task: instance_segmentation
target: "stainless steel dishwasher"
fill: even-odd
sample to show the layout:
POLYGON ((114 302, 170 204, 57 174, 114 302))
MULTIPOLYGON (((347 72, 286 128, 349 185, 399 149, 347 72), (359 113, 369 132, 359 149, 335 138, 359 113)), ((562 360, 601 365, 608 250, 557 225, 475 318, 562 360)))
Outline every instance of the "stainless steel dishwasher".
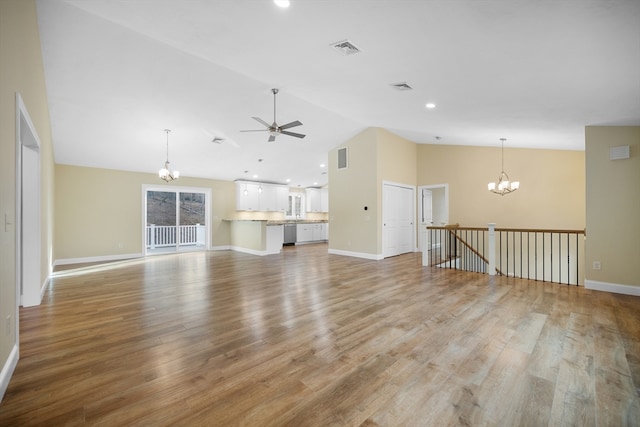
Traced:
POLYGON ((284 240, 283 245, 295 245, 296 240, 297 236, 297 224, 293 223, 285 223, 284 226, 284 240))

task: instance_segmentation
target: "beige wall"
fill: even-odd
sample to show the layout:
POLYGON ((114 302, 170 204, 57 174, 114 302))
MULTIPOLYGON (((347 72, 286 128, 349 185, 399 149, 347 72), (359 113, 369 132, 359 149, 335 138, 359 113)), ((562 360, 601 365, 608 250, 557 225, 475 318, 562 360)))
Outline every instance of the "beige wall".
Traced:
POLYGON ((384 181, 414 186, 416 182, 416 144, 381 128, 368 128, 344 144, 332 150, 329 154, 329 223, 329 250, 350 252, 378 256, 382 253, 382 186, 384 181), (348 148, 348 168, 341 170, 337 170, 337 150, 344 147, 348 148))
POLYGON ((42 284, 46 281, 52 264, 53 218, 53 159, 48 107, 35 4, 33 0, 1 0, 0 5, 0 219, 2 223, 0 230, 0 317, 2 325, 0 336, 0 369, 7 362, 10 351, 16 343, 16 336, 12 329, 8 336, 4 333, 6 317, 10 315, 13 323, 17 319, 15 254, 16 236, 16 133, 15 94, 20 93, 40 139, 41 189, 41 250, 40 259, 42 284), (9 225, 5 227, 4 222, 5 215, 9 225))
POLYGON ((585 228, 585 152, 559 150, 505 149, 505 171, 521 182, 521 187, 517 192, 504 196, 495 195, 487 190, 487 183, 497 179, 501 169, 501 147, 479 147, 417 144, 403 139, 383 129, 370 128, 357 135, 345 144, 334 149, 329 153, 330 225, 329 245, 331 250, 382 255, 381 230, 382 204, 382 183, 386 181, 414 186, 444 184, 449 186, 449 223, 459 223, 465 226, 484 226, 491 221, 502 227, 545 228, 581 230, 585 228), (346 170, 337 171, 337 149, 348 147, 349 162, 346 170), (368 205, 368 212, 362 209, 368 205))
POLYGON ((586 128, 586 225, 587 229, 586 250, 586 280, 640 287, 640 200, 640 127, 613 127, 591 126, 586 128), (609 161, 609 147, 630 146, 630 159, 609 161), (601 262, 601 270, 592 269, 594 260, 601 262))
POLYGON ((375 254, 378 240, 378 211, 377 144, 376 129, 370 128, 357 135, 345 144, 330 151, 328 167, 329 173, 329 249, 369 254, 375 254), (348 157, 348 168, 337 170, 337 149, 347 147, 348 157), (364 210, 365 205, 368 209, 364 210))
POLYGON ((264 221, 234 221, 230 223, 230 238, 233 246, 258 252, 265 251, 267 246, 266 237, 266 226, 264 221))
POLYGON ((156 174, 130 172, 62 165, 56 165, 56 238, 55 245, 57 260, 137 254, 143 253, 142 242, 142 185, 174 187, 194 187, 211 189, 212 193, 211 246, 229 246, 229 223, 222 220, 235 218, 235 186, 234 182, 184 177, 173 183, 165 184, 157 178, 156 174))
POLYGON ((501 148, 419 144, 418 149, 418 185, 449 184, 449 223, 458 223, 464 226, 484 226, 493 221, 500 227, 575 229, 580 230, 585 228, 585 175, 584 152, 574 151, 523 149, 505 148, 505 170, 513 180, 520 180, 520 190, 502 197, 487 191, 487 183, 497 180, 501 167, 501 148))

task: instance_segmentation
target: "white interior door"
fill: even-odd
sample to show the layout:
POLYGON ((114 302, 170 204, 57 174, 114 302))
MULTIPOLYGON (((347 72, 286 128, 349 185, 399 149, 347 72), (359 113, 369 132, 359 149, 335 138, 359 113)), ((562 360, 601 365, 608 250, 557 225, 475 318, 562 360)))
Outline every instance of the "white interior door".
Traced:
POLYGON ((414 250, 414 237, 415 233, 414 216, 414 192, 413 188, 399 186, 388 184, 384 184, 383 189, 383 256, 388 257, 410 252, 414 250))
POLYGON ((424 188, 422 190, 422 196, 421 200, 422 204, 422 225, 433 225, 433 195, 431 190, 424 188))

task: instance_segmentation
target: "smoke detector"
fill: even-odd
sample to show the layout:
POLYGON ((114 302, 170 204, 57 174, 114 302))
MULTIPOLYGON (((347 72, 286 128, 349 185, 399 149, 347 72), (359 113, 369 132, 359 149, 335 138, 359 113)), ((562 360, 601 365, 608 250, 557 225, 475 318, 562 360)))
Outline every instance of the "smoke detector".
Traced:
POLYGON ((343 54, 344 55, 350 55, 355 54, 360 52, 360 49, 353 44, 353 43, 348 40, 345 40, 331 44, 331 48, 332 47, 337 51, 343 54))

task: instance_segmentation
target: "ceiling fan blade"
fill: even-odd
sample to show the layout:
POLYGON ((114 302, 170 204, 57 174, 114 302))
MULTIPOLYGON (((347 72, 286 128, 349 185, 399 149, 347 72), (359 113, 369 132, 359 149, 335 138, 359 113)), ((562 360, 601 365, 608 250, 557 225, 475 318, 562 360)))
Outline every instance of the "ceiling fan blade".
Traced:
POLYGON ((240 132, 264 132, 270 130, 268 129, 262 129, 258 130, 240 130, 240 132))
POLYGON ((287 124, 283 125, 278 128, 282 129, 286 129, 302 125, 302 123, 301 122, 296 120, 287 124))
POLYGON ((268 138, 268 142, 274 142, 276 138, 275 135, 270 135, 269 140, 268 138))
POLYGON ((292 132, 286 131, 281 131, 281 135, 282 134, 299 138, 303 138, 307 135, 292 132))
POLYGON ((269 128, 271 125, 266 122, 260 118, 258 117, 251 117, 255 120, 262 124, 266 127, 269 128))

